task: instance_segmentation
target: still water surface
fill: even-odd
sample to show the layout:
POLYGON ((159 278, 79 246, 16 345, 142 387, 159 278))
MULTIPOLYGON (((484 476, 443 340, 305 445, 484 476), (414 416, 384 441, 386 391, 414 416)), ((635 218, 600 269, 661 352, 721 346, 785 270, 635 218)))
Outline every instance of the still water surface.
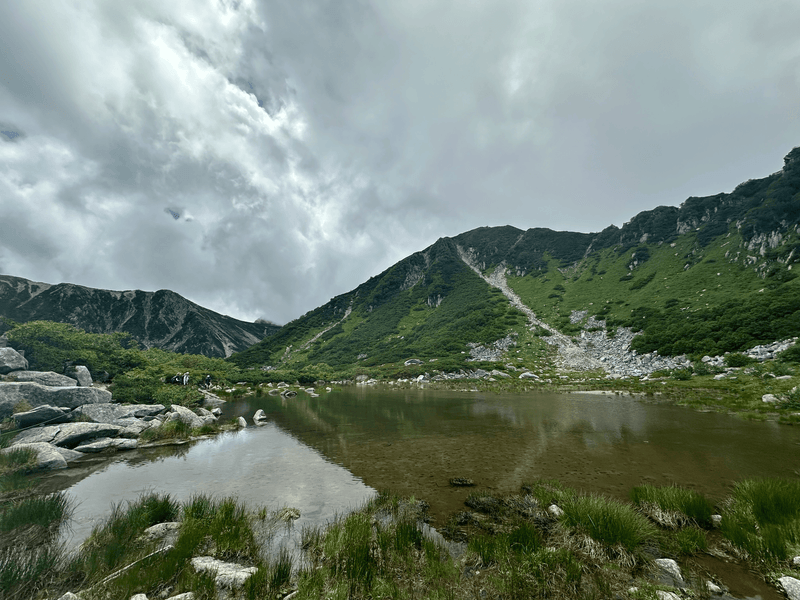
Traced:
POLYGON ((800 428, 745 421, 734 417, 605 394, 542 394, 510 395, 354 387, 313 398, 303 393, 290 399, 267 395, 226 403, 222 419, 244 416, 249 421, 259 407, 267 413, 270 423, 186 446, 120 453, 110 460, 82 459, 80 466, 52 476, 51 488, 68 489, 78 504, 69 544, 79 544, 94 523, 108 514, 111 503, 134 499, 144 491, 169 492, 182 501, 194 494, 235 495, 251 506, 296 507, 303 514, 295 529, 305 524, 321 524, 369 497, 377 489, 387 488, 428 501, 436 524, 442 524, 451 512, 461 510, 469 489, 449 487, 450 477, 473 478, 477 487, 515 493, 525 481, 553 477, 576 489, 627 497, 631 488, 643 482, 686 485, 722 500, 734 482, 746 477, 767 476, 797 477, 800 473, 800 428))

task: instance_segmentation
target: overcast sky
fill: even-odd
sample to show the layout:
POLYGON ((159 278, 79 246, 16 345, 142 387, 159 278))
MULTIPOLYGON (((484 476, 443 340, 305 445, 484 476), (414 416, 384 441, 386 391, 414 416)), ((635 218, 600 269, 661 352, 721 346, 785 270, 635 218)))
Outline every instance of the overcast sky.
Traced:
POLYGON ((248 321, 262 317, 282 324, 322 304, 438 239, 488 224, 595 232, 659 205, 678 205, 689 196, 731 191, 738 183, 780 170, 784 157, 800 140, 800 3, 796 0, 674 0, 665 3, 642 0, 169 0, 24 0, 0 4, 0 273, 52 283, 65 281, 105 289, 170 289, 204 306, 248 321))

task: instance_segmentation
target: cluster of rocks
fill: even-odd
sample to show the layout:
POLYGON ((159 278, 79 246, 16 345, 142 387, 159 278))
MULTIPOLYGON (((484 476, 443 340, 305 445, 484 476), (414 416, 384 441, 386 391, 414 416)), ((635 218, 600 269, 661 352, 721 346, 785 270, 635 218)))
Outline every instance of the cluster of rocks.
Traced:
POLYGON ((588 361, 599 361, 606 372, 608 378, 617 378, 635 376, 643 377, 657 371, 687 368, 691 363, 685 355, 670 357, 661 356, 656 352, 640 354, 630 348, 631 343, 636 334, 630 328, 618 327, 614 336, 610 338, 603 322, 591 317, 586 318, 586 311, 573 311, 570 321, 576 323, 586 319, 579 337, 574 342, 586 357, 588 361))
POLYGON ((114 403, 111 392, 93 386, 91 375, 86 367, 75 367, 76 379, 52 372, 27 371, 27 360, 11 348, 0 348, 0 369, 3 379, 0 383, 0 418, 11 418, 21 431, 12 440, 7 452, 13 449, 28 448, 36 452, 37 460, 35 468, 45 470, 66 468, 68 463, 87 454, 97 453, 110 448, 118 450, 132 450, 139 446, 139 437, 144 431, 172 421, 182 421, 194 429, 215 421, 221 412, 218 407, 212 411, 200 408, 195 412, 183 406, 173 405, 168 409, 162 404, 142 405, 125 405, 114 403))
MULTIPOLYGON (((756 346, 742 353, 749 358, 762 362, 775 359, 778 354, 795 345, 798 341, 798 337, 792 337, 794 338, 774 342, 770 344, 756 346)), ((725 365, 725 355, 718 355, 716 356, 703 356, 702 361, 712 366, 721 367, 725 365)))
POLYGON ((470 358, 465 359, 468 361, 490 361, 494 362, 502 360, 508 350, 517 345, 517 334, 513 333, 486 346, 475 343, 468 343, 470 358))

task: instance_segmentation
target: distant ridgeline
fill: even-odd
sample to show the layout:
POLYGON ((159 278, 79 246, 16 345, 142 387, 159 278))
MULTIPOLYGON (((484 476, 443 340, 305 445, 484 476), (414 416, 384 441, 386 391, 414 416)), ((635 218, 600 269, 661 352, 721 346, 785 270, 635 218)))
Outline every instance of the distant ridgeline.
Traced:
POLYGON ((720 354, 800 334, 800 287, 796 278, 800 260, 800 147, 787 154, 783 170, 761 179, 747 181, 728 194, 688 199, 679 207, 660 207, 639 214, 621 228, 611 226, 596 234, 560 232, 539 228, 523 231, 510 226, 479 228, 452 238, 442 238, 429 247, 406 258, 347 293, 289 323, 273 335, 229 359, 241 367, 315 365, 335 369, 355 365, 373 366, 409 358, 436 359, 439 370, 464 364, 471 344, 489 344, 510 334, 527 332, 527 317, 470 268, 467 261, 487 275, 504 268, 506 282, 539 319, 568 335, 576 335, 592 315, 612 334, 621 325, 642 332, 631 344, 639 352, 657 350, 661 355, 692 354, 720 354))
POLYGON ((128 333, 145 348, 154 347, 175 352, 195 354, 223 358, 252 345, 279 329, 277 325, 265 322, 248 323, 223 315, 202 307, 169 290, 161 290, 156 292, 100 290, 67 283, 53 285, 0 274, 0 315, 18 322, 26 322, 44 320, 71 324, 90 333, 128 333))

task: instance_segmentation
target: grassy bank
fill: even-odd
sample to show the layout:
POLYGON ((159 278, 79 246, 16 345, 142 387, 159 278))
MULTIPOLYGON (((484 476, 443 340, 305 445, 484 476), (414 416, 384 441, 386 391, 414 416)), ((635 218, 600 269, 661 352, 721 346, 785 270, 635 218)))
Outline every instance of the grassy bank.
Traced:
POLYGON ((553 481, 537 481, 522 487, 519 493, 501 497, 477 490, 466 499, 465 510, 453 515, 441 529, 445 537, 427 527, 426 502, 382 492, 359 509, 337 518, 325 528, 304 528, 301 533, 301 555, 266 551, 274 533, 286 524, 282 513, 242 506, 236 499, 196 496, 181 504, 165 494, 150 494, 114 507, 109 518, 94 529, 77 554, 68 558, 52 541, 70 512, 61 495, 6 500, 0 513, 0 529, 4 542, 0 564, 0 589, 4 598, 53 598, 67 591, 80 592, 83 599, 128 598, 140 592, 151 598, 192 591, 198 600, 218 597, 214 577, 195 568, 191 559, 202 555, 249 568, 253 572, 231 597, 250 599, 283 598, 295 591, 294 599, 401 598, 621 598, 654 599, 656 590, 679 591, 659 578, 655 558, 673 558, 683 565, 684 594, 705 598, 709 573, 691 568, 691 557, 706 554, 740 560, 771 584, 781 575, 800 576, 790 559, 800 553, 800 481, 771 479, 740 481, 730 497, 715 502, 689 489, 643 485, 632 489, 629 502, 582 493, 553 481), (144 535, 148 526, 176 521, 171 539, 144 535))

